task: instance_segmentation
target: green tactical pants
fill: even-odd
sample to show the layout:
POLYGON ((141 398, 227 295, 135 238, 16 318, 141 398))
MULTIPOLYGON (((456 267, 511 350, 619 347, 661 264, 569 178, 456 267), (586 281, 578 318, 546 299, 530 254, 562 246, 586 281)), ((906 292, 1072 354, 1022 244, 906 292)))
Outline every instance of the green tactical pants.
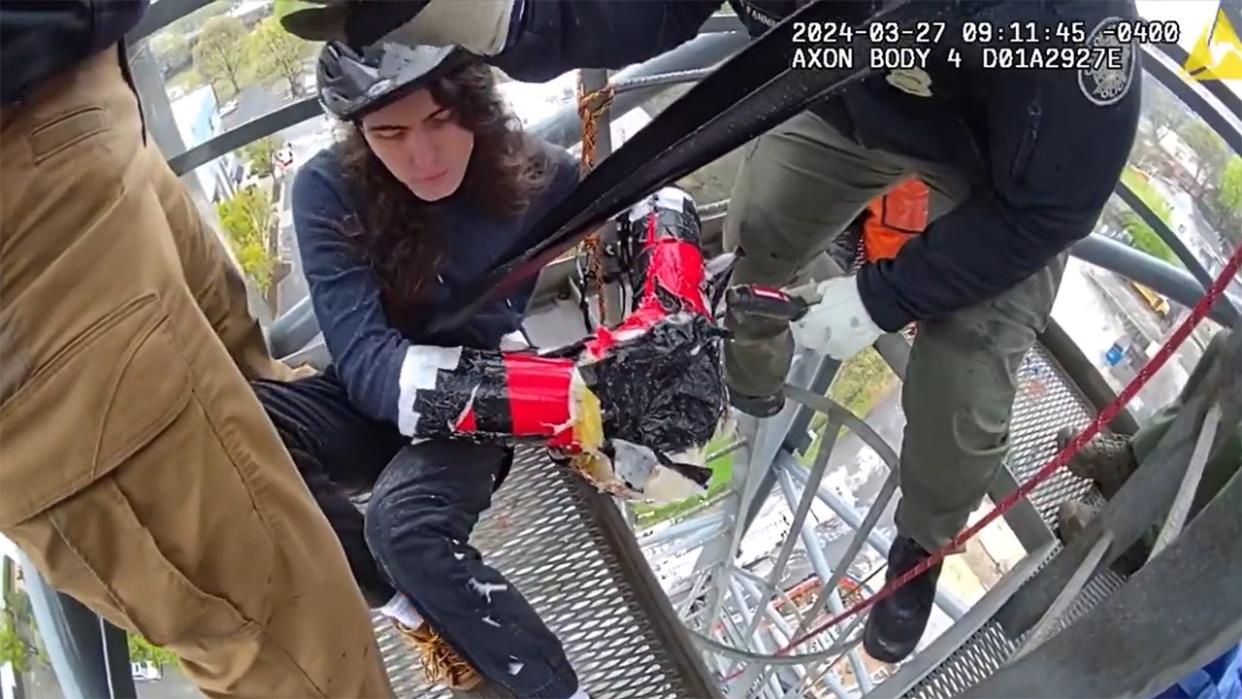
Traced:
MULTIPOLYGON (((1063 257, 997 297, 944 317, 919 323, 903 388, 903 407, 907 420, 901 458, 901 498, 896 517, 898 530, 931 551, 957 535, 989 487, 1006 451, 1017 368, 1046 324, 1065 264, 1063 257)), ((916 175, 931 189, 930 218, 942 215, 967 199, 972 187, 968 175, 949 167, 859 146, 812 113, 803 112, 751 143, 734 188, 724 234, 726 248, 746 251, 736 267, 734 282, 785 285, 798 280, 799 273, 875 198, 908 176, 916 175)), ((749 395, 768 395, 780 390, 792 359, 793 341, 786 323, 730 315, 725 322, 735 335, 725 351, 725 370, 730 387, 749 395)))
MULTIPOLYGON (((1152 453, 1163 436, 1176 418, 1181 407, 1194 396, 1202 392, 1220 388, 1204 382, 1212 367, 1226 363, 1226 348, 1231 332, 1223 329, 1213 337, 1176 399, 1158 412, 1132 437, 1130 444, 1137 463, 1141 464, 1152 453)), ((1222 418, 1189 513, 1192 518, 1223 488, 1242 465, 1242 424, 1237 423, 1237 416, 1224 413, 1222 418)), ((1227 370, 1223 369, 1218 376, 1224 376, 1230 372, 1237 373, 1236 365, 1227 370)), ((1153 543, 1158 530, 1156 526, 1147 538, 1153 543)))

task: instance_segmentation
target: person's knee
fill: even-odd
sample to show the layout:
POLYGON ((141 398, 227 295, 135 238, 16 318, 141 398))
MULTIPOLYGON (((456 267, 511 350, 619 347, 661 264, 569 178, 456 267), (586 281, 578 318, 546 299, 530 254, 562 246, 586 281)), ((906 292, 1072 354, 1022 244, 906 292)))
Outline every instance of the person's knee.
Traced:
POLYGON ((422 538, 427 530, 420 513, 410 507, 413 503, 389 490, 381 489, 378 485, 370 496, 365 512, 364 535, 369 547, 379 556, 388 554, 397 547, 401 546, 408 538, 422 538))
POLYGON ((417 584, 421 580, 440 578, 455 545, 464 544, 453 524, 455 517, 450 504, 441 497, 411 492, 407 489, 376 489, 368 504, 365 517, 364 534, 367 545, 382 569, 402 588, 417 584))
POLYGON ((788 238, 798 238, 798 234, 784 235, 791 226, 783 217, 772 211, 763 202, 752 199, 730 211, 725 223, 725 238, 726 248, 740 255, 733 273, 733 283, 756 283, 782 285, 792 280, 804 258, 808 247, 788 238))
MULTIPOLYGON (((972 351, 953 349, 959 343, 949 342, 944 347, 930 348, 927 336, 922 336, 922 355, 911 361, 903 394, 903 409, 908 418, 903 450, 903 472, 913 467, 921 473, 926 465, 937 465, 934 469, 951 469, 967 481, 986 480, 1007 450, 1014 389, 1012 368, 1005 353, 989 351, 987 347, 975 346, 972 351)), ((939 477, 931 474, 919 474, 928 477, 939 477)))
POLYGON ((986 396, 966 390, 956 395, 946 391, 937 405, 921 404, 905 406, 908 419, 903 461, 923 470, 923 464, 941 464, 936 468, 957 471, 954 475, 970 482, 977 471, 980 478, 988 478, 983 472, 991 473, 993 465, 999 463, 1008 448, 1010 407, 1001 397, 990 395, 986 396))
POLYGON ((730 210, 724 224, 723 238, 726 250, 737 251, 741 256, 735 268, 733 278, 735 283, 784 284, 791 280, 812 244, 801 239, 824 237, 820 234, 812 236, 802 229, 799 219, 791 216, 790 206, 779 201, 779 183, 772 181, 772 177, 755 174, 754 169, 764 169, 748 162, 735 183, 730 210))

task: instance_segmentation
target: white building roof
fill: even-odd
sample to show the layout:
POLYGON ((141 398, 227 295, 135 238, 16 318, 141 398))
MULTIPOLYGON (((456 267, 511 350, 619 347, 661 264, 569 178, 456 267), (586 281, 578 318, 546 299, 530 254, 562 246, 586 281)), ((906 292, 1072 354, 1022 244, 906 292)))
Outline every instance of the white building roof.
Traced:
POLYGON ((170 106, 180 134, 186 148, 191 148, 201 144, 205 138, 194 135, 194 127, 205 113, 208 119, 214 109, 215 97, 211 86, 203 86, 171 102, 170 106))

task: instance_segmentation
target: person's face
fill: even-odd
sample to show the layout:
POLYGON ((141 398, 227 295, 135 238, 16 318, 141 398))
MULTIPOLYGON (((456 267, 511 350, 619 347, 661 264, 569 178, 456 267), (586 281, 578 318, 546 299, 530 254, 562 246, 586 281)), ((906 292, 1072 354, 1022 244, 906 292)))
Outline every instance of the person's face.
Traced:
POLYGON ((428 89, 421 88, 363 117, 361 127, 365 138, 373 151, 391 173, 420 199, 431 202, 450 196, 458 189, 465 175, 474 144, 474 133, 459 125, 454 114, 437 103, 428 89))

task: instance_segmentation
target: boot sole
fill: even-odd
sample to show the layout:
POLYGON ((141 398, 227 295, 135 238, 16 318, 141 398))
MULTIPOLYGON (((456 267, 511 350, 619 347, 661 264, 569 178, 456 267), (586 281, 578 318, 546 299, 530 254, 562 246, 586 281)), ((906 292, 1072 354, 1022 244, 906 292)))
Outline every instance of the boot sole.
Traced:
POLYGON ((771 417, 779 413, 783 409, 785 401, 782 397, 769 403, 763 403, 756 399, 740 396, 735 399, 731 395, 730 404, 732 408, 748 415, 758 418, 764 418, 771 417))
POLYGON ((912 643, 904 644, 904 648, 888 642, 882 639, 876 626, 869 617, 864 629, 863 646, 868 655, 879 661, 892 664, 898 663, 910 656, 917 644, 917 639, 912 643))

